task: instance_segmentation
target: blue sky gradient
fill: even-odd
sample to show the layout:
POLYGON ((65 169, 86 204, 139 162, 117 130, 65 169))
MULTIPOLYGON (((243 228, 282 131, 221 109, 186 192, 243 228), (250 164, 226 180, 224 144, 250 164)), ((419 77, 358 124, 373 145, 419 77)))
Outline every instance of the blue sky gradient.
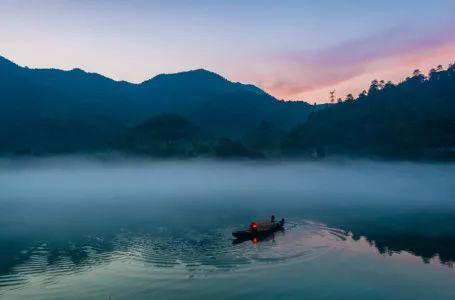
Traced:
POLYGON ((455 60, 455 0, 425 1, 304 1, 172 1, 72 1, 62 0, 22 1, 0 0, 0 54, 22 65, 68 69, 77 67, 119 80, 140 82, 160 73, 167 73, 199 68, 207 68, 232 80, 256 84, 278 98, 323 102, 327 100, 329 90, 336 89, 338 97, 343 97, 348 93, 359 93, 374 78, 397 81, 417 68, 426 69, 439 64, 446 65, 455 60))

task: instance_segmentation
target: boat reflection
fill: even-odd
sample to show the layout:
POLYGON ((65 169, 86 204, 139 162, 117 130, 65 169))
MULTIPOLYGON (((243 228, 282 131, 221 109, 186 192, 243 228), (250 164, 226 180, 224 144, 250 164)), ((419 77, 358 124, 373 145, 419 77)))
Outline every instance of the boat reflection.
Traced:
POLYGON ((273 241, 274 243, 276 236, 281 234, 286 230, 283 228, 281 228, 276 231, 263 233, 253 237, 243 237, 235 238, 232 242, 233 245, 235 245, 243 243, 249 241, 254 244, 261 243, 259 242, 273 241))

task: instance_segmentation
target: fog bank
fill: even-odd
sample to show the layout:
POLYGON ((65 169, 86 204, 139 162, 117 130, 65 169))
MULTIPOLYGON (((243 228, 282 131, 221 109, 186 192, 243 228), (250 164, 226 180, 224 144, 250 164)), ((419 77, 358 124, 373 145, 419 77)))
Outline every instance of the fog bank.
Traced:
POLYGON ((41 200, 62 202, 74 200, 81 201, 129 201, 140 198, 144 201, 169 201, 177 198, 181 201, 195 201, 203 198, 213 203, 226 200, 233 201, 240 195, 255 202, 268 198, 280 201, 325 202, 349 202, 353 201, 361 203, 376 202, 413 205, 438 204, 450 204, 455 198, 455 164, 428 164, 362 161, 322 162, 225 162, 203 161, 158 161, 124 160, 115 162, 97 161, 80 158, 58 158, 52 159, 17 161, 0 161, 0 201, 37 201, 41 200))

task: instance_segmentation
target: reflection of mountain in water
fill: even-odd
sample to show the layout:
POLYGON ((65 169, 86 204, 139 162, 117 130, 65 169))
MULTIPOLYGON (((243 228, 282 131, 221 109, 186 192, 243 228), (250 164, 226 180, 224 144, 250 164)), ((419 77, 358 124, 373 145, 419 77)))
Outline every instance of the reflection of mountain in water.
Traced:
POLYGON ((83 241, 63 244, 53 243, 38 243, 15 254, 11 266, 3 270, 0 276, 0 287, 13 288, 26 283, 36 276, 40 276, 44 281, 49 282, 64 274, 69 275, 85 271, 88 269, 115 261, 139 263, 152 268, 171 268, 182 269, 193 274, 201 274, 239 269, 249 266, 249 268, 259 267, 264 264, 281 263, 291 260, 304 260, 316 258, 330 249, 336 242, 341 240, 339 236, 332 234, 332 230, 316 224, 301 224, 298 229, 291 229, 287 232, 281 232, 260 244, 248 243, 233 246, 230 233, 233 228, 228 228, 222 231, 214 230, 205 232, 189 231, 185 233, 171 231, 163 229, 153 233, 141 234, 124 231, 114 237, 88 237, 83 241))
POLYGON ((455 260, 455 237, 424 237, 410 234, 408 235, 400 235, 378 234, 372 233, 374 234, 354 234, 352 239, 358 240, 364 236, 370 245, 376 247, 381 254, 387 254, 391 255, 398 252, 405 251, 409 252, 417 256, 421 257, 424 263, 429 263, 432 258, 438 257, 441 263, 446 265, 452 267, 455 260))
MULTIPOLYGON (((88 237, 77 242, 57 243, 59 242, 39 243, 15 253, 11 266, 0 273, 0 288, 12 289, 22 285, 37 277, 46 282, 51 282, 62 275, 71 275, 114 262, 132 263, 154 269, 170 268, 178 272, 186 272, 194 275, 233 270, 252 269, 276 263, 299 262, 316 259, 328 253, 334 253, 347 242, 361 248, 365 246, 358 234, 347 234, 343 231, 327 227, 318 223, 304 222, 291 223, 285 232, 279 232, 260 243, 248 242, 233 246, 230 234, 233 228, 227 228, 223 230, 175 232, 163 228, 155 232, 142 234, 123 231, 115 236, 88 237)), ((442 263, 451 266, 454 252, 450 252, 452 246, 447 239, 430 241, 411 236, 407 237, 389 237, 385 235, 372 235, 366 237, 371 247, 376 247, 381 254, 398 254, 402 249, 422 257, 425 262, 438 253, 442 263), (447 252, 440 252, 442 248, 447 252)))
POLYGON ((416 197, 416 202, 404 204, 395 203, 393 207, 387 204, 381 205, 362 204, 350 205, 331 205, 330 207, 306 206, 304 211, 307 217, 327 224, 332 227, 339 228, 349 233, 356 242, 363 237, 382 254, 391 254, 405 251, 422 258, 423 263, 427 263, 432 259, 439 260, 443 265, 451 266, 455 260, 455 212, 450 205, 424 205, 419 203, 416 197))

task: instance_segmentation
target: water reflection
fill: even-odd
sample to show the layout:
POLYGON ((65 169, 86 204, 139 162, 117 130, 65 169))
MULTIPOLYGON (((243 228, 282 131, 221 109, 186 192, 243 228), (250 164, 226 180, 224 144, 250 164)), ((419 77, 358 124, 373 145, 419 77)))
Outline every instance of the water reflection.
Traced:
MULTIPOLYGON (((188 295, 198 295, 205 291, 208 300, 217 292, 231 293, 232 289, 253 295, 265 289, 275 298, 292 289, 290 297, 297 298, 312 291, 317 299, 328 281, 339 285, 338 291, 345 291, 343 283, 368 293, 374 290, 378 296, 384 294, 382 283, 395 284, 397 273, 411 278, 416 287, 426 282, 434 291, 438 285, 442 296, 452 295, 447 281, 453 280, 451 265, 455 259, 455 213, 453 181, 455 174, 454 167, 412 166, 339 165, 219 166, 198 164, 188 165, 81 166, 77 164, 68 170, 66 166, 53 169, 47 167, 0 171, 0 294, 12 299, 25 299, 40 292, 41 299, 58 298, 74 293, 73 299, 106 298, 113 291, 124 298, 167 298, 160 293, 168 290, 167 299, 182 295, 181 290, 191 290, 195 284, 202 289, 188 295), (284 232, 279 232, 262 240, 233 243, 232 231, 255 218, 267 217, 273 213, 291 221, 284 232), (379 268, 388 274, 380 279, 375 277, 379 268), (229 280, 234 287, 216 281, 219 277, 229 280), (370 275, 369 287, 362 286, 366 274, 370 275), (129 292, 143 291, 140 297, 132 297, 129 292), (343 282, 344 278, 357 277, 358 281, 343 282), (184 280, 201 279, 190 283, 184 280), (400 178, 391 182, 387 178, 400 178)), ((408 294, 410 290, 400 284, 401 293, 408 294)), ((414 292, 421 297, 425 289, 414 292)))
POLYGON ((410 234, 408 235, 393 236, 376 234, 365 235, 357 234, 352 235, 353 240, 357 241, 363 238, 373 247, 377 249, 380 254, 392 256, 394 254, 405 251, 421 258, 422 262, 427 264, 436 259, 438 262, 451 268, 452 268, 455 258, 455 237, 423 237, 410 234))
POLYGON ((455 259, 455 234, 454 230, 455 220, 455 215, 453 209, 449 207, 445 208, 445 211, 439 211, 433 207, 421 210, 397 208, 393 209, 369 208, 362 207, 356 211, 351 208, 343 208, 343 214, 339 209, 327 210, 323 217, 319 212, 315 212, 316 218, 321 219, 333 226, 342 229, 351 234, 353 240, 357 241, 363 238, 373 247, 377 249, 380 254, 389 255, 405 251, 421 258, 422 262, 428 263, 432 260, 436 260, 445 265, 451 267, 455 259))
MULTIPOLYGON (((322 256, 348 249, 352 252, 361 251, 375 251, 392 256, 410 255, 410 252, 403 252, 391 246, 383 246, 386 240, 379 241, 354 234, 318 223, 301 220, 296 220, 284 230, 256 240, 251 240, 244 243, 234 243, 230 234, 233 228, 225 228, 221 230, 178 232, 163 228, 152 233, 140 233, 123 230, 114 236, 89 236, 82 240, 58 245, 54 243, 41 242, 20 250, 14 256, 14 264, 0 274, 0 292, 14 289, 38 279, 44 284, 49 284, 61 277, 84 272, 96 268, 100 268, 113 262, 125 264, 138 264, 147 268, 180 270, 194 275, 206 274, 244 269, 253 270, 270 264, 297 263, 318 259, 322 256)), ((441 260, 440 262, 452 267, 452 261, 441 260)), ((434 262, 434 258, 423 258, 426 263, 434 262)))
POLYGON ((270 241, 275 242, 275 236, 281 232, 285 232, 283 228, 282 228, 275 231, 268 232, 263 234, 252 237, 241 237, 235 238, 232 242, 233 246, 234 245, 240 244, 246 242, 251 242, 254 244, 256 244, 260 242, 270 241))

